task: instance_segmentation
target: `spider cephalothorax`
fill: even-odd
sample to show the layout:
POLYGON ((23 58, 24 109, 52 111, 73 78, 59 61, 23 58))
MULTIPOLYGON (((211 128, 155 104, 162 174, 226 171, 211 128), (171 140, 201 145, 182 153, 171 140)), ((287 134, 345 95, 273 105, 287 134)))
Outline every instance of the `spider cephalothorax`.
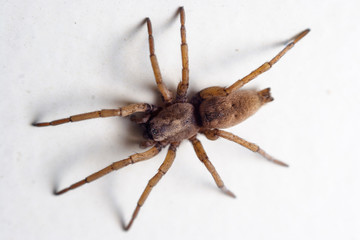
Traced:
POLYGON ((200 127, 196 118, 195 107, 190 103, 174 103, 163 109, 156 115, 147 122, 147 126, 148 132, 152 140, 159 142, 165 141, 168 143, 180 141, 187 139, 193 136, 198 132, 200 127))
POLYGON ((175 152, 181 141, 187 140, 191 142, 198 157, 204 164, 211 174, 219 188, 229 196, 236 197, 233 193, 227 189, 214 167, 209 160, 201 143, 196 137, 198 133, 204 134, 209 140, 215 140, 220 137, 230 140, 260 154, 268 160, 283 166, 288 165, 275 159, 263 151, 260 147, 220 128, 228 128, 241 122, 256 112, 262 105, 273 100, 269 88, 260 91, 250 90, 238 90, 244 85, 259 75, 268 70, 291 48, 311 30, 306 29, 292 39, 273 59, 265 63, 243 78, 237 81, 229 87, 211 87, 200 91, 189 101, 187 97, 187 91, 189 83, 188 48, 186 41, 185 18, 184 8, 179 8, 181 28, 182 79, 178 86, 175 96, 168 89, 163 82, 155 53, 154 42, 150 19, 146 19, 149 37, 150 59, 158 89, 164 102, 164 106, 156 106, 146 103, 133 104, 117 109, 108 109, 76 115, 67 118, 41 123, 34 123, 34 127, 51 126, 94 118, 118 116, 122 117, 131 115, 133 121, 144 126, 146 139, 140 146, 151 148, 144 152, 135 154, 123 160, 114 163, 60 191, 54 193, 59 195, 93 181, 113 171, 137 162, 150 159, 159 153, 161 149, 169 145, 168 152, 164 161, 155 175, 149 181, 137 204, 131 219, 125 229, 129 229, 152 189, 166 173, 171 166, 175 158, 175 152), (143 113, 142 118, 135 118, 133 113, 143 113))

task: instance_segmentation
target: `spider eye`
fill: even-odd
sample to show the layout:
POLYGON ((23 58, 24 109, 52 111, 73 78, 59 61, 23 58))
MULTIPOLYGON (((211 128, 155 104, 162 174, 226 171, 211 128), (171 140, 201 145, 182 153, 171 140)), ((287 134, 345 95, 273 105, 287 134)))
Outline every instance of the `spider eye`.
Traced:
POLYGON ((157 129, 151 129, 151 132, 153 136, 157 136, 159 132, 157 129))

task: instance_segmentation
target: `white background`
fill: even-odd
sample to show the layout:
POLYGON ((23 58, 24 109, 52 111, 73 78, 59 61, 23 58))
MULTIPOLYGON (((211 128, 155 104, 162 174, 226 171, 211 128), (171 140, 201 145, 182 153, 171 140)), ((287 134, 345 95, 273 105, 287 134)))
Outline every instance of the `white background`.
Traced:
POLYGON ((270 239, 360 239, 360 169, 358 148, 359 122, 360 4, 357 0, 321 1, 118 1, 30 1, 2 0, 0 6, 1 131, 0 160, 0 239, 270 239), (116 108, 132 102, 159 103, 159 95, 156 90, 149 59, 146 27, 140 24, 146 16, 152 19, 157 54, 164 80, 173 90, 181 76, 179 19, 175 14, 178 7, 185 5, 190 62, 191 94, 210 85, 227 86, 270 59, 283 48, 280 44, 309 26, 312 31, 269 71, 250 83, 245 87, 259 89, 271 87, 275 101, 265 106, 255 116, 228 130, 258 144, 269 153, 290 164, 288 169, 267 162, 257 155, 233 143, 223 140, 212 142, 200 136, 207 153, 228 187, 238 196, 235 200, 224 195, 216 187, 210 175, 197 158, 189 142, 185 140, 179 148, 175 164, 151 193, 129 233, 121 230, 121 220, 128 221, 145 186, 165 157, 166 151, 162 151, 156 158, 121 170, 86 186, 58 197, 52 194, 53 189, 64 187, 113 162, 139 151, 138 145, 142 132, 126 118, 98 119, 55 127, 37 128, 30 126, 33 121, 47 121, 79 113, 106 108, 116 108))

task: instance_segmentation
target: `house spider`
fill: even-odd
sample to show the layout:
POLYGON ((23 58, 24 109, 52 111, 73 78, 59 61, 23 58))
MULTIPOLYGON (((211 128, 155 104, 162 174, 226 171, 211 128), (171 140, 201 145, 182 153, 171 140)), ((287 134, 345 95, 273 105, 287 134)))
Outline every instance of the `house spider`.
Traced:
POLYGON ((289 50, 311 30, 307 29, 297 35, 272 59, 259 67, 243 78, 237 81, 228 87, 210 87, 202 90, 189 100, 186 95, 189 83, 189 73, 188 46, 186 40, 185 17, 184 7, 179 8, 181 28, 182 79, 178 85, 175 95, 168 89, 163 81, 155 52, 151 21, 146 18, 151 63, 158 89, 164 102, 163 106, 156 106, 146 103, 131 104, 117 109, 105 109, 98 111, 80 114, 48 122, 36 123, 32 124, 37 127, 50 126, 96 118, 118 116, 123 117, 131 115, 131 120, 145 128, 144 135, 146 139, 140 146, 151 148, 144 152, 134 154, 123 160, 118 161, 59 191, 55 192, 57 196, 91 182, 113 171, 118 170, 128 165, 153 158, 164 148, 169 145, 168 151, 165 159, 155 175, 149 181, 138 201, 131 219, 124 229, 128 231, 153 188, 167 172, 173 163, 178 146, 184 140, 189 140, 193 146, 197 156, 211 174, 218 188, 231 197, 236 197, 233 193, 225 187, 224 183, 209 159, 201 143, 197 138, 197 134, 201 133, 211 140, 215 140, 221 137, 239 144, 248 149, 261 155, 267 160, 285 167, 288 165, 274 158, 268 154, 257 145, 247 141, 231 133, 220 129, 231 127, 241 122, 252 115, 263 105, 273 100, 270 94, 270 87, 260 91, 250 90, 239 90, 244 85, 268 70, 289 50), (133 113, 143 113, 142 117, 134 118, 133 113))

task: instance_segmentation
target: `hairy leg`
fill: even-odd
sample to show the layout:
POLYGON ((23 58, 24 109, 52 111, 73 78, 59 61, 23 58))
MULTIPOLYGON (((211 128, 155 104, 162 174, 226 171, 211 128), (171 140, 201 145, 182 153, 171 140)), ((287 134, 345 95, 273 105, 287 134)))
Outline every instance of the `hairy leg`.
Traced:
POLYGON ((236 82, 229 87, 225 89, 226 93, 228 94, 235 91, 243 86, 255 78, 259 75, 265 72, 271 68, 275 63, 279 61, 282 56, 288 51, 300 40, 310 31, 310 29, 306 29, 294 37, 290 43, 271 60, 270 61, 265 63, 252 72, 248 75, 241 79, 236 82))
POLYGON ((219 137, 221 137, 239 144, 254 152, 258 153, 264 157, 266 159, 276 164, 286 167, 289 165, 276 159, 267 153, 257 145, 253 143, 247 141, 233 134, 232 133, 217 129, 213 129, 211 130, 207 130, 203 131, 203 132, 207 138, 211 140, 215 140, 219 137))
POLYGON ((200 141, 195 136, 189 139, 193 146, 198 158, 206 167, 214 179, 217 186, 226 194, 234 198, 236 197, 231 191, 226 188, 220 176, 217 172, 215 168, 210 161, 200 141))
POLYGON ((158 170, 158 171, 149 181, 145 189, 139 199, 137 203, 137 205, 133 213, 132 217, 127 226, 124 227, 125 230, 129 230, 129 229, 132 225, 141 208, 145 202, 150 193, 153 188, 167 172, 171 166, 175 158, 176 152, 176 148, 178 147, 179 143, 172 143, 169 148, 166 157, 164 161, 158 170))
POLYGON ((155 146, 145 152, 141 153, 134 154, 129 157, 126 159, 119 161, 115 162, 99 171, 92 174, 82 180, 77 182, 62 190, 54 193, 57 195, 59 195, 69 191, 77 188, 87 183, 89 183, 108 174, 113 171, 118 170, 130 164, 134 164, 134 163, 150 159, 155 156, 159 153, 161 149, 161 145, 155 145, 155 146))
POLYGON ((237 81, 229 87, 225 88, 221 87, 210 87, 203 90, 199 93, 201 98, 204 99, 213 97, 218 96, 226 96, 242 87, 247 83, 256 78, 256 77, 270 69, 277 61, 279 61, 282 56, 288 51, 299 41, 311 30, 307 29, 306 29, 294 37, 290 43, 271 60, 270 61, 265 63, 259 67, 243 78, 237 81))
POLYGON ((183 7, 182 6, 179 10, 180 14, 180 18, 181 26, 180 30, 181 36, 181 45, 182 65, 182 79, 178 86, 177 91, 177 95, 176 97, 178 101, 183 102, 181 101, 186 101, 186 97, 187 91, 189 84, 189 67, 188 50, 188 46, 186 40, 185 16, 185 12, 183 7))
POLYGON ((149 40, 150 60, 152 65, 153 70, 157 86, 165 102, 168 103, 172 101, 172 94, 168 89, 165 84, 162 80, 162 78, 159 65, 155 53, 154 39, 152 33, 152 26, 151 22, 149 18, 146 19, 147 24, 149 39, 149 40))
POLYGON ((154 107, 155 106, 145 103, 141 103, 139 104, 131 104, 127 106, 117 109, 103 109, 103 110, 86 113, 71 116, 67 118, 60 119, 51 121, 52 122, 33 123, 33 126, 41 127, 46 126, 54 126, 66 123, 73 122, 96 118, 100 118, 117 116, 124 117, 130 115, 137 112, 150 112, 154 107))

